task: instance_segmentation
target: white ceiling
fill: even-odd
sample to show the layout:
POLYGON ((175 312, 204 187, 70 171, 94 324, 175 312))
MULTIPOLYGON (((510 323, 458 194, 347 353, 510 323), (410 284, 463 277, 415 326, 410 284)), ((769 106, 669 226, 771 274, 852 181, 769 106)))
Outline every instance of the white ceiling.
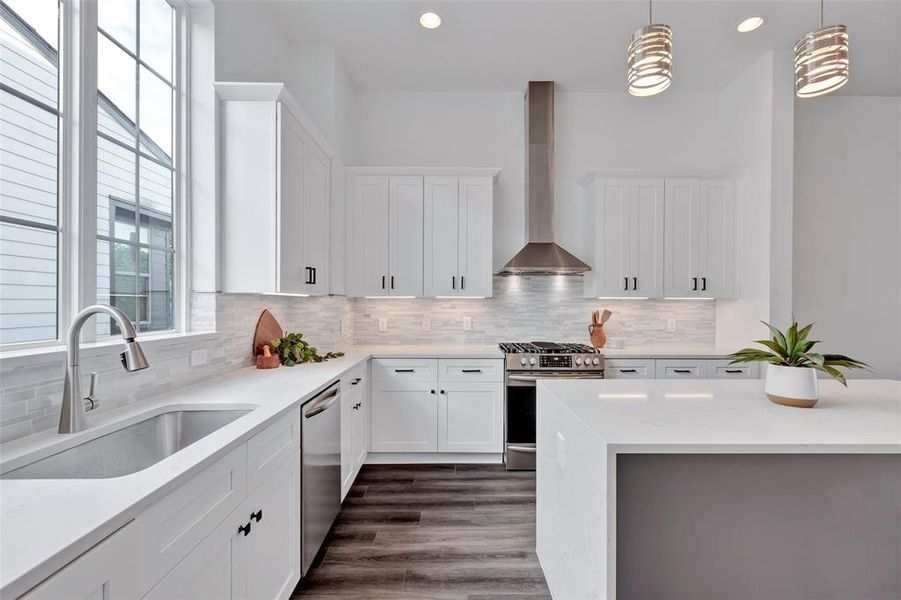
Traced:
MULTIPOLYGON (((327 43, 335 46, 358 88, 374 90, 469 90, 521 91, 528 80, 555 80, 562 91, 623 91, 625 52, 631 32, 647 23, 647 2, 639 0, 267 0, 268 5, 291 43, 327 43), (444 23, 439 29, 428 31, 418 25, 418 16, 427 9, 440 13, 444 23)), ((818 0, 657 0, 654 5, 654 21, 667 23, 674 29, 674 92, 707 92, 720 90, 770 48, 790 65, 793 43, 803 34, 818 27, 818 0), (764 13, 768 24, 754 33, 738 34, 734 27, 742 18, 764 13)), ((852 79, 841 93, 859 95, 901 95, 901 0, 826 0, 826 22, 847 24, 851 41, 852 79)))

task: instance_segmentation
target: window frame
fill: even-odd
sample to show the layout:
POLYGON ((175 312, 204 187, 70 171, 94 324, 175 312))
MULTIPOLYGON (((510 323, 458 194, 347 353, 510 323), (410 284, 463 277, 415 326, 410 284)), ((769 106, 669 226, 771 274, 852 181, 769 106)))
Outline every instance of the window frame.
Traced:
MULTIPOLYGON (((59 0, 59 11, 58 160, 57 283, 57 339, 1 344, 2 352, 60 346, 65 343, 69 326, 80 309, 97 302, 97 145, 99 140, 97 121, 97 66, 98 36, 105 35, 98 26, 97 2, 90 0, 59 0)), ((190 58, 188 39, 189 23, 189 0, 166 0, 174 11, 172 84, 174 92, 172 154, 173 182, 172 190, 173 248, 173 329, 138 332, 150 336, 182 335, 187 332, 190 298, 188 249, 190 244, 188 155, 190 58)), ((96 336, 96 328, 88 327, 82 331, 82 343, 108 339, 96 336)), ((137 154, 158 163, 155 157, 146 157, 139 147, 134 150, 137 154)), ((142 61, 141 65, 160 76, 154 69, 142 61)))

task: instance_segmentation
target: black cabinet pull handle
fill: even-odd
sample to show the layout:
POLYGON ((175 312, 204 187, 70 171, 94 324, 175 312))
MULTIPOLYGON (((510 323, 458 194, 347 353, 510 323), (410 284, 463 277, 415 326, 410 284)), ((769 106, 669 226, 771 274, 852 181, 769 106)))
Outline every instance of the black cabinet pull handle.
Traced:
POLYGON ((675 374, 676 373, 683 374, 690 374, 692 370, 688 369, 674 369, 675 374))
POLYGON ((392 290, 395 289, 395 281, 394 283, 395 278, 392 274, 390 277, 390 287, 392 290))
POLYGON ((446 394, 446 391, 444 390, 440 390, 440 394, 446 394))
POLYGON ((480 369, 462 369, 462 372, 465 373, 480 373, 483 371, 480 369))
POLYGON ((354 404, 352 407, 353 410, 359 410, 359 404, 354 404))
POLYGON ((633 277, 633 291, 637 291, 637 277, 633 277))
POLYGON ((455 290, 456 290, 456 276, 452 276, 452 289, 455 290))
POLYGON ((637 373, 637 370, 635 369, 620 369, 620 372, 623 373, 637 373))
POLYGON ((395 369, 394 372, 397 373, 413 373, 414 371, 414 369, 410 368, 408 369, 395 369))
POLYGON ((693 277, 692 280, 693 280, 693 284, 692 291, 697 291, 698 289, 698 279, 697 277, 693 277))
POLYGON ((240 533, 244 533, 242 534, 246 537, 251 531, 251 523, 249 522, 245 525, 239 526, 238 531, 240 533))
POLYGON ((460 275, 461 283, 461 290, 465 289, 465 276, 460 275))
POLYGON ((262 520, 263 514, 262 509, 260 509, 256 512, 251 514, 251 519, 257 521, 255 522, 259 522, 262 520))
POLYGON ((381 279, 382 279, 382 284, 381 286, 383 290, 386 288, 386 276, 383 275, 381 279))
POLYGON ((314 266, 314 268, 312 268, 312 283, 314 286, 317 282, 317 270, 314 266))
POLYGON ((739 374, 744 372, 744 370, 742 369, 726 369, 725 372, 731 374, 739 374))
POLYGON ((624 291, 628 291, 629 287, 628 286, 628 277, 624 277, 624 291))
POLYGON ((430 394, 434 394, 433 395, 437 392, 434 389, 432 390, 430 390, 430 394))
POLYGON ((701 278, 702 282, 702 291, 706 291, 707 289, 707 280, 706 276, 701 278))
POLYGON ((358 385, 362 380, 362 378, 358 377, 351 381, 351 385, 358 385))

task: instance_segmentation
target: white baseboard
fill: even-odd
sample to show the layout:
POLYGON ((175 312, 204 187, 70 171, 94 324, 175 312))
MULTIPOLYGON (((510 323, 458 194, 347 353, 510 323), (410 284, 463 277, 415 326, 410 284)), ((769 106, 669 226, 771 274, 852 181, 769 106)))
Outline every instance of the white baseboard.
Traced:
POLYGON ((367 457, 366 464, 491 464, 503 464, 503 453, 386 453, 370 452, 367 457))

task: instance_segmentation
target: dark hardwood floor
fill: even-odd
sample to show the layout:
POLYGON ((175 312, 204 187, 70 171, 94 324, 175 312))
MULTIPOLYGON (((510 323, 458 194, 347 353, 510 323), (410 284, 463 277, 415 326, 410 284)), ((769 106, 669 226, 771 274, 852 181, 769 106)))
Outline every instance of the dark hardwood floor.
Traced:
POLYGON ((550 600, 550 596, 535 553, 535 474, 531 472, 506 472, 502 465, 432 465, 386 466, 366 465, 361 471, 311 571, 295 590, 294 599, 343 598, 382 600, 550 600))

